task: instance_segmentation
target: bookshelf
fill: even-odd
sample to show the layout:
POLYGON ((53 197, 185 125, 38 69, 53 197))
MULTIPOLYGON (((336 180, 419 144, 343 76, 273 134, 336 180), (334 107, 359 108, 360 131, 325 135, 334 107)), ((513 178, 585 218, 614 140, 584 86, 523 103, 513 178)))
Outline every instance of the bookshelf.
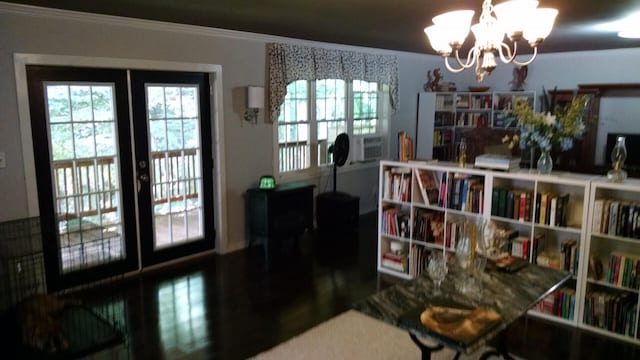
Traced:
POLYGON ((517 98, 524 98, 535 107, 536 101, 535 91, 508 92, 503 90, 495 92, 431 92, 419 93, 418 99, 417 140, 416 159, 438 159, 442 161, 455 161, 457 154, 457 147, 462 137, 466 137, 468 148, 468 154, 470 159, 484 152, 484 145, 499 143, 506 132, 514 133, 516 122, 512 113, 513 104, 517 98), (479 133, 478 129, 484 130, 479 133))
POLYGON ((638 330, 640 281, 640 182, 636 179, 629 179, 623 183, 612 183, 604 179, 598 179, 591 182, 591 188, 587 250, 588 257, 584 261, 589 265, 583 267, 581 277, 585 279, 585 293, 582 306, 581 325, 587 329, 640 345, 640 331, 638 330))
POLYGON ((481 217, 491 220, 495 232, 500 231, 511 240, 503 251, 527 260, 534 265, 565 269, 574 273, 573 279, 531 309, 528 314, 572 326, 577 326, 636 342, 638 332, 634 332, 634 337, 626 337, 590 324, 584 315, 590 294, 597 290, 602 292, 627 294, 621 298, 634 300, 636 320, 638 316, 638 286, 629 289, 628 279, 619 279, 620 285, 588 277, 589 256, 601 257, 605 270, 612 255, 625 256, 626 262, 640 266, 640 241, 620 234, 604 234, 592 232, 589 224, 593 223, 593 203, 598 200, 637 202, 638 234, 640 238, 640 183, 610 184, 590 175, 571 174, 549 175, 530 173, 526 170, 503 172, 458 167, 455 163, 418 161, 410 162, 380 161, 380 225, 387 221, 385 211, 391 208, 399 208, 409 232, 399 236, 380 227, 378 234, 378 271, 407 279, 417 276, 425 266, 426 254, 432 251, 454 252, 457 225, 466 220, 472 221, 481 217), (395 249, 400 245, 404 267, 392 268, 383 264, 384 254, 391 252, 392 244, 395 249), (403 179, 409 192, 401 198, 395 198, 389 184, 397 184, 393 177, 403 179))

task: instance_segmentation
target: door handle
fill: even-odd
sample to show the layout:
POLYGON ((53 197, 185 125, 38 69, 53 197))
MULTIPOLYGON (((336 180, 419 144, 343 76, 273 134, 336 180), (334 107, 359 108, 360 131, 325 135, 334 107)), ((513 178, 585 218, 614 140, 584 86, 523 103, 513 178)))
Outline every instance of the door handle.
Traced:
POLYGON ((148 174, 143 173, 138 176, 138 179, 143 182, 149 182, 150 179, 148 174))

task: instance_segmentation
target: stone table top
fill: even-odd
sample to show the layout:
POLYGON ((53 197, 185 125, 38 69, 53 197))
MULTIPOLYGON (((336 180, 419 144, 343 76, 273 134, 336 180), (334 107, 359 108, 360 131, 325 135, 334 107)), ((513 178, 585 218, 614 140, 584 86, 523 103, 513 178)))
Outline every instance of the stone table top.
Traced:
POLYGON ((478 294, 465 295, 456 290, 456 285, 464 276, 464 271, 453 262, 449 267, 449 271, 441 286, 441 293, 433 296, 434 284, 425 271, 414 279, 387 288, 354 305, 356 310, 387 323, 410 331, 417 335, 433 339, 437 342, 467 354, 475 351, 480 348, 533 306, 555 290, 571 277, 571 273, 530 264, 514 273, 501 272, 495 269, 487 269, 477 277, 482 285, 482 291, 478 294), (501 316, 501 323, 482 334, 471 343, 465 344, 441 336, 423 326, 409 326, 400 319, 407 313, 431 304, 443 305, 449 302, 460 304, 474 308, 481 308, 493 310, 501 316))

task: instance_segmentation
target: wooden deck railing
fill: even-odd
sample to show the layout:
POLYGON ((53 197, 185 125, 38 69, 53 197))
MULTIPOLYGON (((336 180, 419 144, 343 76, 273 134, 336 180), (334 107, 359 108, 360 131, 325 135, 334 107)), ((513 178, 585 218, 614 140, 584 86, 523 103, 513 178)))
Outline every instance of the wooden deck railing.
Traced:
MULTIPOLYGON (((116 211, 118 207, 118 171, 113 157, 98 157, 89 159, 77 159, 57 161, 53 161, 56 201, 56 208, 59 220, 69 220, 81 217, 92 216, 116 211)), ((153 189, 154 204, 159 204, 193 198, 198 198, 198 180, 200 176, 197 166, 197 151, 193 149, 187 150, 151 153, 153 189)))
POLYGON ((303 141, 298 142, 280 143, 278 152, 279 164, 279 168, 280 172, 285 172, 308 168, 309 166, 309 144, 303 141))

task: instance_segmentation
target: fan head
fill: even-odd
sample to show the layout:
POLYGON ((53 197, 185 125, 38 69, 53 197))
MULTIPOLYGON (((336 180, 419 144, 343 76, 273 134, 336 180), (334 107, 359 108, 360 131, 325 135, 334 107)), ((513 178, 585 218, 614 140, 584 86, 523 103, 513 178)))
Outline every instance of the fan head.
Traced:
POLYGON ((332 151, 333 155, 334 164, 338 166, 343 166, 348 158, 349 150, 349 139, 347 133, 341 133, 336 137, 335 141, 330 150, 332 151))

